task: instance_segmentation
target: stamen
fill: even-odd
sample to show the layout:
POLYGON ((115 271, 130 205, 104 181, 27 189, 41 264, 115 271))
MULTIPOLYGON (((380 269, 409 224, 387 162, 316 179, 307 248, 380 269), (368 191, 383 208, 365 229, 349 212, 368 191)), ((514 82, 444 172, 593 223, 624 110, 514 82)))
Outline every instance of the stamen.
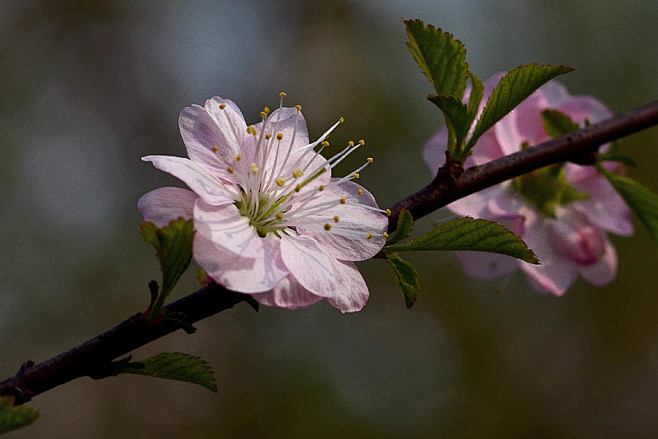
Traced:
POLYGON ((282 91, 282 92, 279 93, 279 96, 282 98, 286 97, 286 93, 282 91))
POLYGON ((220 104, 219 107, 220 109, 224 110, 226 108, 226 104, 220 104))
POLYGON ((279 177, 275 180, 277 185, 280 187, 283 187, 285 185, 285 181, 284 179, 279 177))
POLYGON ((393 214, 392 213, 390 209, 386 209, 385 212, 388 217, 389 217, 393 214))
POLYGON ((235 159, 236 161, 240 161, 241 159, 241 155, 237 155, 235 159))
POLYGON ((341 198, 340 201, 341 204, 346 204, 346 200, 345 198, 341 198))
POLYGON ((369 233, 366 239, 370 240, 370 239, 374 238, 373 237, 372 233, 369 233))
POLYGON ((227 172, 228 170, 229 174, 234 174, 234 170, 233 168, 229 166, 228 168, 227 166, 227 172))
POLYGON ((363 195, 363 190, 360 189, 357 191, 358 195, 363 195))
POLYGON ((267 140, 271 139, 272 135, 273 134, 269 133, 265 135, 266 140, 267 140))
POLYGON ((343 117, 341 117, 340 116, 339 121, 341 124, 345 122, 343 121, 345 121, 343 117))
POLYGON ((278 140, 282 140, 283 139, 283 135, 282 133, 278 133, 276 136, 277 141, 278 140))
POLYGON ((277 213, 276 216, 276 217, 278 220, 282 220, 283 219, 283 215, 281 213, 277 213))
POLYGON ((336 221, 336 223, 339 222, 339 216, 337 215, 333 217, 335 223, 336 221))
POLYGON ((388 233, 384 232, 383 235, 383 236, 386 240, 389 236, 388 233))
POLYGON ((297 111, 301 111, 302 108, 301 105, 296 105, 295 107, 297 111))
POLYGON ((213 146, 212 149, 213 152, 218 152, 218 150, 217 146, 213 146))
POLYGON ((298 178, 302 176, 303 176, 303 171, 300 169, 293 169, 292 173, 292 177, 294 178, 298 178))
POLYGON ((321 193, 323 191, 325 187, 324 185, 320 185, 318 188, 318 189, 321 193))
POLYGON ((324 229, 327 231, 331 230, 331 225, 327 223, 327 224, 324 225, 324 229))

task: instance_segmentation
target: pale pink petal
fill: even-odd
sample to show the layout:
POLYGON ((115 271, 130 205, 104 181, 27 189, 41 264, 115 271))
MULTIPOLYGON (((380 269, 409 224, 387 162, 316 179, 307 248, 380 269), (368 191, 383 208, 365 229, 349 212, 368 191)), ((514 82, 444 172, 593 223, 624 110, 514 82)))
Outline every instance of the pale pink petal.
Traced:
POLYGON ((550 106, 568 115, 575 122, 580 126, 585 126, 585 121, 587 120, 592 124, 601 121, 610 117, 613 115, 612 111, 604 104, 600 101, 590 96, 584 95, 573 96, 563 102, 558 106, 550 106))
MULTIPOLYGON (((245 122, 235 115, 234 110, 227 107, 222 113, 226 115, 231 114, 235 117, 226 117, 216 120, 204 108, 196 105, 183 109, 179 117, 179 128, 190 159, 197 162, 201 162, 214 168, 225 170, 233 161, 239 153, 243 138, 247 135, 245 122), (229 123, 230 119, 237 119, 229 123)), ((221 111, 217 105, 217 111, 221 111)))
POLYGON ((303 288, 292 276, 288 275, 279 281, 273 289, 267 292, 253 295, 254 299, 263 305, 291 309, 298 309, 307 307, 324 299, 323 297, 312 294, 303 288))
POLYGON ((273 111, 268 117, 265 129, 265 133, 270 133, 274 139, 278 133, 283 135, 282 142, 292 147, 293 151, 298 150, 309 144, 309 137, 306 122, 302 113, 295 108, 283 107, 273 111))
POLYGON ((540 91, 536 91, 494 126, 495 134, 503 152, 507 155, 520 151, 522 146, 526 142, 532 146, 549 139, 545 131, 541 117, 541 111, 547 108, 545 96, 540 91))
POLYGON ((548 220, 538 218, 526 224, 526 232, 523 238, 529 248, 533 250, 541 262, 539 266, 521 262, 520 266, 528 278, 530 282, 536 290, 560 296, 564 294, 569 287, 574 283, 577 277, 577 271, 573 263, 559 256, 552 248, 547 232, 547 225, 543 223, 548 220))
POLYGON ((445 154, 447 146, 447 130, 443 128, 438 131, 427 141, 423 147, 423 158, 425 163, 433 174, 434 175, 441 165, 445 164, 446 158, 445 154))
POLYGON ((621 197, 604 177, 597 174, 589 178, 573 184, 579 190, 589 195, 588 199, 578 201, 574 202, 569 205, 581 212, 595 225, 604 230, 623 236, 629 236, 633 234, 632 213, 621 197))
POLYGON ((505 156, 495 134, 494 130, 489 130, 480 137, 472 151, 472 154, 465 163, 465 167, 469 167, 475 165, 480 165, 505 156))
POLYGON ((296 226, 300 233, 310 236, 319 243, 322 248, 334 257, 341 260, 354 261, 369 259, 381 250, 385 242, 383 235, 388 225, 388 217, 381 213, 349 203, 341 204, 340 198, 353 199, 364 205, 376 207, 376 203, 372 194, 358 184, 351 182, 344 182, 339 185, 328 187, 315 199, 307 204, 304 209, 309 211, 319 204, 335 201, 334 206, 328 206, 313 214, 306 215, 297 222, 291 221, 290 226, 296 226), (357 194, 360 189, 363 195, 357 194), (327 223, 330 228, 326 229, 327 223))
POLYGON ((448 205, 448 209, 454 213, 461 216, 471 216, 475 218, 486 218, 489 212, 488 207, 490 200, 494 199, 502 195, 506 188, 500 184, 475 193, 464 198, 462 198, 448 205))
POLYGON ((545 104, 545 108, 558 109, 564 104, 574 98, 569 93, 565 85, 557 81, 551 80, 542 86, 540 90, 543 96, 545 104))
POLYGON ((281 238, 281 257, 286 267, 294 278, 307 290, 312 293, 324 297, 334 297, 338 291, 339 285, 333 265, 334 258, 324 251, 314 239, 302 235, 292 236, 288 236, 284 234, 281 238))
POLYGON ((140 198, 138 202, 138 208, 142 215, 145 221, 154 223, 159 227, 163 227, 167 225, 172 221, 181 218, 188 220, 192 220, 194 204, 199 197, 193 192, 185 189, 172 187, 164 187, 153 190, 147 193, 140 198))
POLYGON ((605 249, 603 255, 596 263, 585 266, 579 266, 577 269, 579 273, 585 280, 593 285, 602 286, 609 284, 614 280, 616 276, 618 263, 616 250, 607 237, 605 239, 605 249))
POLYGON ((329 303, 340 310, 344 313, 360 311, 365 305, 369 296, 368 288, 362 276, 354 263, 348 262, 335 261, 334 267, 339 284, 339 288, 337 292, 334 296, 327 299, 329 303))
POLYGON ((237 256, 227 249, 215 244, 200 233, 196 233, 193 248, 194 259, 214 281, 230 290, 249 294, 266 292, 274 288, 288 273, 281 259, 279 247, 279 240, 275 238, 264 238, 264 257, 258 258, 245 258, 237 256))
POLYGON ((220 205, 233 203, 233 192, 229 186, 218 178, 215 171, 202 163, 183 158, 170 156, 147 156, 142 158, 143 161, 150 162, 157 168, 178 178, 183 182, 206 202, 213 205, 220 205))
POLYGON ((457 256, 461 263, 466 274, 472 277, 483 279, 492 279, 504 276, 516 271, 519 267, 519 260, 508 256, 482 252, 459 251, 461 252, 456 252, 457 256))
POLYGON ((262 258, 264 254, 264 240, 258 236, 256 229, 250 225, 250 219, 241 215, 237 207, 233 204, 218 206, 209 205, 202 200, 198 200, 194 209, 194 221, 197 232, 238 256, 249 258, 262 258))

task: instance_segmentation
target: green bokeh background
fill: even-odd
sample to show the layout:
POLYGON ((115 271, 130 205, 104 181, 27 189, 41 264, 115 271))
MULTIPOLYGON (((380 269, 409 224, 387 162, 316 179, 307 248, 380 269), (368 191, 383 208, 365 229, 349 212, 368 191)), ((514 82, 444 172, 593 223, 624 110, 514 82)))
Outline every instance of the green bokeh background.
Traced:
MULTIPOLYGON (((484 79, 498 71, 531 61, 571 64, 579 69, 563 79, 573 94, 594 94, 620 113, 658 97, 658 4, 654 1, 361 1, 204 1, 170 2, 9 0, 0 4, 0 376, 12 375, 24 360, 42 361, 105 330, 148 305, 147 281, 159 275, 152 249, 138 237, 136 200, 149 189, 180 183, 139 160, 149 153, 185 155, 176 124, 181 108, 217 95, 234 99, 253 122, 263 105, 276 106, 278 91, 286 90, 289 104, 302 103, 312 137, 319 135, 341 115, 347 121, 333 137, 334 144, 364 137, 375 162, 360 179, 385 207, 422 186, 432 177, 419 158, 422 144, 441 124, 440 113, 423 97, 432 90, 407 51, 401 17, 422 19, 451 32, 466 44, 470 69, 484 79)), ((355 315, 343 315, 325 303, 298 312, 264 308, 257 314, 245 304, 200 323, 196 335, 175 334, 133 353, 136 359, 164 351, 181 351, 202 356, 215 366, 219 394, 191 385, 132 376, 96 381, 81 379, 40 396, 31 403, 43 416, 34 426, 8 435, 13 438, 344 437, 409 438, 442 437, 658 437, 658 299, 655 279, 658 247, 640 227, 632 239, 613 239, 620 256, 618 280, 601 289, 579 282, 561 299, 532 292, 521 275, 491 283, 467 279, 452 253, 411 257, 419 265, 423 289, 416 307, 406 311, 388 266, 380 260, 360 264, 372 292, 367 308, 355 315)), ((655 128, 625 139, 622 147, 641 164, 629 174, 657 192, 658 132, 655 128)), ((198 287, 190 270, 173 294, 175 298, 198 287)), ((418 225, 426 228, 450 214, 441 210, 418 225)), ((365 152, 337 171, 346 173, 363 161, 365 152)))

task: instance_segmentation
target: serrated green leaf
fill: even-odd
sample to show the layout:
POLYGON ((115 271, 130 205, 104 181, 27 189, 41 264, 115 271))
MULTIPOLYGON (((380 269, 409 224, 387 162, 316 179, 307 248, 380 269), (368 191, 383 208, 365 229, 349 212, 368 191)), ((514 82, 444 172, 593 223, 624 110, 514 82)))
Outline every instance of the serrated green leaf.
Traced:
POLYGON ((403 20, 405 24, 409 41, 407 45, 417 63, 434 87, 438 96, 452 96, 461 101, 465 87, 468 68, 465 58, 466 52, 464 45, 450 34, 430 25, 426 25, 420 20, 403 20))
POLYGON ((166 227, 159 228, 153 223, 140 223, 140 232, 145 241, 153 245, 161 267, 162 277, 161 289, 153 309, 153 313, 157 313, 163 304, 166 297, 176 284, 180 277, 189 266, 192 256, 192 246, 194 234, 193 221, 180 218, 170 223, 166 227))
POLYGON ((550 109, 545 109, 541 113, 542 122, 547 134, 552 138, 556 138, 572 132, 574 132, 580 129, 579 125, 572 120, 568 115, 558 110, 550 109))
POLYGON ((500 81, 490 96, 471 136, 467 144, 466 151, 470 150, 481 136, 496 123, 511 111, 536 90, 549 80, 574 70, 574 68, 561 65, 540 65, 535 64, 521 65, 509 71, 500 81))
POLYGON ((10 396, 0 396, 0 434, 21 428, 31 424, 38 419, 40 415, 38 411, 32 408, 24 406, 14 406, 14 398, 10 396))
POLYGON ((396 280, 396 284, 404 299, 407 308, 411 308, 417 300, 419 288, 420 288, 417 271, 413 265, 399 257, 396 253, 387 254, 387 260, 395 272, 396 280))
POLYGON ((191 383, 199 385, 217 393, 217 387, 211 366, 204 360, 198 357, 183 353, 162 353, 138 362, 130 362, 119 366, 118 373, 124 373, 155 377, 191 383))
POLYGON ((396 243, 404 239, 410 235, 413 230, 414 223, 413 222, 413 218, 410 212, 406 209, 402 209, 399 214, 397 226, 396 230, 390 238, 387 243, 387 245, 391 245, 396 243))
POLYGON ((627 177, 616 174, 607 170, 600 165, 596 165, 598 170, 611 184, 615 190, 619 193, 626 203, 637 216, 647 229, 654 240, 658 240, 658 196, 647 188, 643 186, 639 183, 627 177))
POLYGON ((522 239, 498 223, 488 220, 467 217, 455 219, 441 225, 427 233, 409 242, 383 248, 387 252, 436 250, 445 251, 477 251, 495 253, 507 255, 535 264, 539 264, 538 258, 527 246, 522 239))
MULTIPOLYGON (((431 95, 427 98, 440 108, 444 114, 447 124, 455 137, 455 147, 460 150, 470 127, 468 107, 460 101, 462 100, 452 96, 443 96, 431 95)), ((450 150, 451 156, 455 156, 458 151, 450 150)))
POLYGON ((469 71, 468 75, 471 81, 472 86, 468 104, 469 120, 469 127, 475 119, 477 115, 479 108, 480 103, 482 99, 484 91, 484 86, 482 82, 476 75, 469 71))

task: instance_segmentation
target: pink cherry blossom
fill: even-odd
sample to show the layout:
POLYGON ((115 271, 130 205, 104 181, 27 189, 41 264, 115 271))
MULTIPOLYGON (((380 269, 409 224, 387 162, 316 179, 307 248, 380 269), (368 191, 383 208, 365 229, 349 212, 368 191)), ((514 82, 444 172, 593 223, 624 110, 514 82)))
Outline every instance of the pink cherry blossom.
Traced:
POLYGON ((305 307, 324 299, 343 312, 359 311, 368 299, 368 289, 354 262, 371 258, 384 246, 387 224, 386 211, 378 208, 374 198, 366 189, 353 182, 372 159, 344 178, 331 178, 332 169, 352 153, 364 145, 364 141, 352 142, 327 160, 319 153, 330 145, 326 137, 342 122, 342 118, 314 142, 310 142, 300 106, 289 108, 283 107, 283 92, 280 107, 270 114, 266 107, 260 114, 261 122, 248 126, 235 102, 218 97, 210 98, 203 107, 194 105, 181 111, 179 125, 189 158, 165 156, 147 156, 142 159, 182 180, 191 190, 169 187, 160 188, 145 194, 137 204, 145 220, 163 226, 180 217, 193 220, 195 231, 193 250, 194 259, 213 280, 231 290, 251 295, 262 304, 292 309, 305 307))
MULTIPOLYGON (((580 276, 590 283, 598 286, 608 284, 615 278, 617 269, 617 254, 605 232, 628 236, 633 234, 631 212, 610 184, 593 167, 567 163, 563 169, 567 184, 587 197, 556 206, 552 216, 542 211, 532 199, 532 194, 522 194, 514 181, 508 181, 452 203, 447 207, 456 214, 497 221, 519 235, 539 257, 541 265, 535 266, 510 257, 485 253, 459 252, 458 256, 467 274, 477 278, 490 279, 500 277, 521 269, 532 286, 540 292, 562 295, 580 276)), ((479 139, 464 166, 478 165, 519 151, 524 143, 534 145, 549 140, 541 119, 541 110, 557 109, 582 126, 587 122, 594 123, 611 116, 611 111, 603 104, 591 96, 571 96, 562 84, 553 81, 544 85, 479 139)), ((429 139, 424 148, 424 160, 434 173, 445 159, 447 134, 444 128, 429 139)), ((485 92, 480 111, 502 75, 498 74, 485 82, 485 92)), ((618 172, 624 171, 619 164, 605 163, 606 168, 618 172)), ((602 150, 608 149, 609 145, 603 145, 602 150)))

